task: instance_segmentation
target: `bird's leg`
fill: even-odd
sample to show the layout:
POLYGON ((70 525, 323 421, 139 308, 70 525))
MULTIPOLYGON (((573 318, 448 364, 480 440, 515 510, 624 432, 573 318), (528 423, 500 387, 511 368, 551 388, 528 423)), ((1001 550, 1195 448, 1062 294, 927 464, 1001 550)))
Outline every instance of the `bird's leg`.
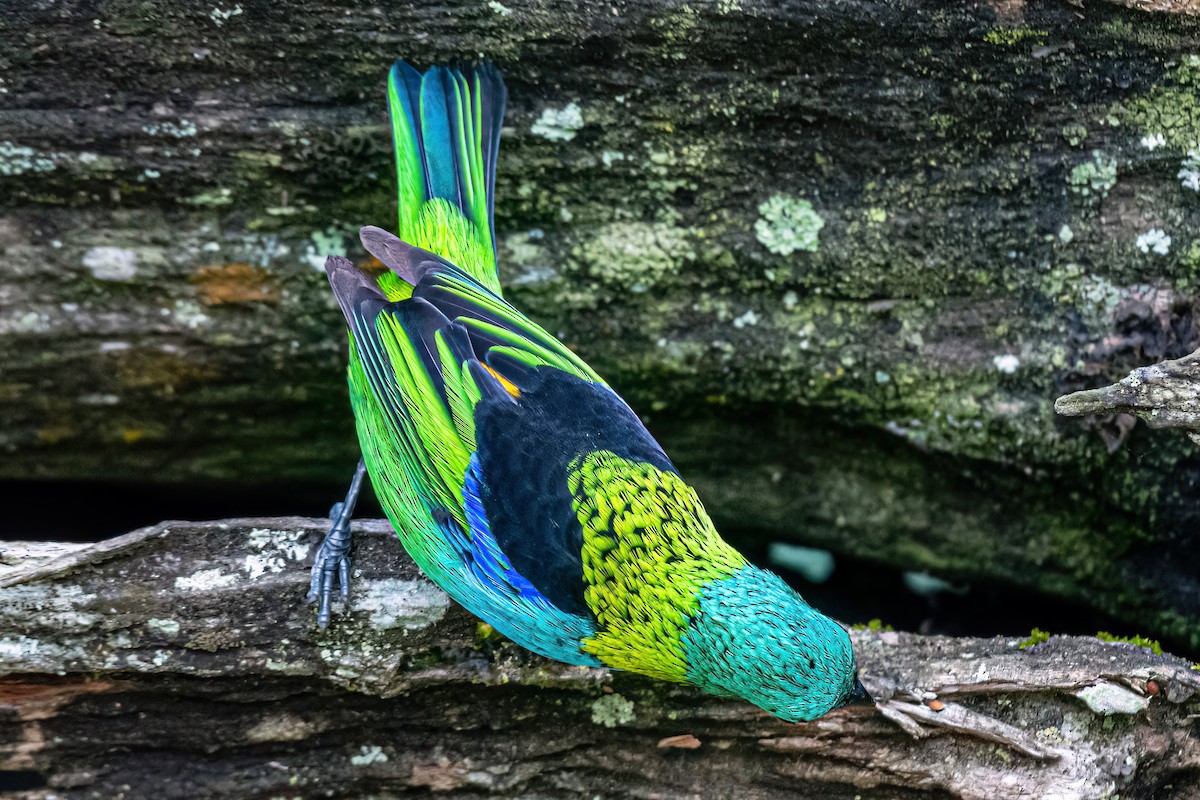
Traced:
POLYGON ((323 629, 328 626, 331 614, 330 609, 336 575, 340 588, 340 596, 345 600, 349 595, 350 569, 349 553, 351 542, 350 522, 366 471, 364 460, 359 459, 351 484, 344 501, 336 503, 331 509, 330 518, 333 523, 317 552, 311 574, 310 589, 306 599, 308 603, 319 602, 317 619, 319 628, 323 629))

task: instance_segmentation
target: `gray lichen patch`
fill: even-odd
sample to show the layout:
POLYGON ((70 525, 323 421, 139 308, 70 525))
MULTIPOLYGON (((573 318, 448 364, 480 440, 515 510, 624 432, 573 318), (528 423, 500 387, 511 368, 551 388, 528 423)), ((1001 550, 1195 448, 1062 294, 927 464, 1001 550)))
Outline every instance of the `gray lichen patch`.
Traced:
POLYGON ((202 592, 234 585, 238 580, 237 576, 229 573, 218 567, 200 570, 188 575, 175 578, 174 585, 177 590, 202 592))
POLYGON ((591 704, 591 720, 596 724, 611 728, 631 722, 636 720, 635 707, 633 702, 619 694, 605 694, 591 704))
POLYGON ((337 225, 331 225, 322 230, 313 231, 304 247, 300 257, 302 261, 315 270, 323 272, 325 262, 328 256, 333 255, 346 257, 347 253, 347 241, 353 238, 353 226, 337 225))
POLYGON ((1105 680, 1083 688, 1074 693, 1094 712, 1102 715, 1118 714, 1136 714, 1148 708, 1150 698, 1124 687, 1105 680))
POLYGON ((151 136, 161 136, 178 139, 195 137, 198 132, 197 124, 190 120, 182 118, 177 121, 165 121, 153 123, 148 123, 142 126, 143 132, 151 136))
POLYGON ((428 581, 386 578, 372 582, 365 591, 352 597, 352 610, 368 613, 371 627, 378 630, 401 629, 408 631, 423 629, 440 621, 445 615, 451 604, 447 595, 428 581))
POLYGON ((360 749, 358 753, 350 758, 351 764, 355 766, 368 766, 379 763, 385 763, 389 761, 388 757, 383 751, 382 747, 377 745, 363 745, 360 749))
POLYGON ((118 163, 115 159, 98 155, 92 152, 73 152, 39 149, 26 145, 21 145, 9 140, 2 140, 0 144, 0 177, 17 177, 27 175, 42 178, 52 173, 68 176, 81 174, 101 177, 109 175, 118 163))
POLYGON ((56 158, 24 145, 18 145, 11 141, 0 141, 0 176, 12 176, 30 172, 50 172, 57 168, 56 158))
MULTIPOLYGON (((43 644, 37 640, 20 634, 0 635, 0 671, 13 671, 23 667, 27 668, 27 664, 35 658, 43 648, 43 644)), ((46 646, 48 650, 50 646, 46 646)))
POLYGON ((505 267, 502 276, 506 287, 529 287, 542 285, 553 281, 558 275, 554 256, 547 251, 543 244, 544 234, 540 228, 508 235, 502 241, 503 247, 507 250, 509 258, 504 259, 505 267))
POLYGON ((110 246, 99 246, 89 249, 83 256, 82 262, 96 280, 115 281, 131 281, 138 275, 138 262, 137 255, 132 249, 110 246))
POLYGON ((1172 237, 1160 228, 1152 228, 1139 234, 1135 243, 1136 248, 1142 253, 1158 256, 1165 256, 1169 254, 1172 241, 1172 237))
POLYGON ((545 108, 538 119, 534 122, 531 128, 531 134, 554 141, 569 141, 575 138, 577 132, 584 126, 584 122, 581 108, 577 103, 572 102, 561 108, 545 108))
POLYGON ((253 580, 265 574, 278 573, 292 567, 307 558, 311 547, 305 531, 282 531, 255 528, 247 536, 247 547, 252 551, 245 556, 244 568, 249 578, 253 580))
POLYGON ((758 207, 760 217, 755 223, 755 236, 771 253, 786 256, 798 251, 815 252, 819 249, 819 234, 826 221, 815 211, 811 201, 782 194, 776 194, 758 207))
POLYGON ((151 631, 167 636, 173 636, 179 632, 181 627, 178 620, 169 618, 149 618, 146 623, 146 628, 151 631))
POLYGON ((686 263, 697 257, 688 231, 664 222, 617 222, 602 227, 577 245, 572 252, 573 258, 586 274, 609 286, 618 286, 627 291, 639 293, 654 287, 682 269, 686 263))
POLYGON ((323 730, 324 725, 287 713, 280 713, 267 716, 245 732, 244 740, 251 743, 260 742, 301 741, 323 730))
POLYGON ((1181 163, 1177 176, 1183 189, 1200 193, 1200 143, 1196 147, 1189 149, 1181 163))
POLYGON ((95 595, 88 593, 79 585, 56 583, 44 588, 21 584, 0 589, 0 602, 9 608, 34 618, 40 615, 53 615, 59 625, 69 631, 81 631, 90 629, 104 618, 96 606, 98 599, 95 595))

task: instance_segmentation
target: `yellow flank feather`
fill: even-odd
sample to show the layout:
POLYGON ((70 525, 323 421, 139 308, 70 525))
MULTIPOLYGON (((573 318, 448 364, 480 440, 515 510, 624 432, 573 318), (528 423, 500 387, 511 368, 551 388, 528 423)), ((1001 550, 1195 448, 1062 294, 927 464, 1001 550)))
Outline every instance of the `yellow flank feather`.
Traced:
POLYGON ((601 450, 576 459, 570 466, 568 484, 583 531, 583 569, 586 583, 585 600, 600 624, 600 631, 582 642, 582 649, 612 667, 634 671, 669 681, 684 682, 687 669, 682 639, 689 617, 697 611, 699 591, 710 582, 728 577, 747 564, 744 558, 720 538, 695 493, 675 474, 601 450))

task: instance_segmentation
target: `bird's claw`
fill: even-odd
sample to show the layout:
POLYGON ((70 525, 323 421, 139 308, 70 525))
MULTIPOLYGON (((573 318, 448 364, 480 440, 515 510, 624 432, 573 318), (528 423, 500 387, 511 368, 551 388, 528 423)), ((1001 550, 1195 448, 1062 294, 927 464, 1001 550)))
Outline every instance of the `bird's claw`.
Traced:
POLYGON ((350 534, 349 515, 343 515, 344 504, 339 502, 332 508, 330 516, 334 523, 317 551, 310 577, 310 588, 306 598, 307 604, 318 603, 317 625, 323 630, 328 626, 331 618, 331 606, 335 581, 339 588, 339 596, 344 600, 349 598, 350 572, 350 534))

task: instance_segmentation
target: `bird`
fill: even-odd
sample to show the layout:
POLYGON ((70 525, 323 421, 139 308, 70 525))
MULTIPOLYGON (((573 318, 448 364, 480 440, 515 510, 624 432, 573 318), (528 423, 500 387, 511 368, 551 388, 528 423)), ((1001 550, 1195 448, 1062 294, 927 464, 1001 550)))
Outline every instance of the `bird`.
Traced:
POLYGON ((380 263, 363 266, 337 254, 325 261, 329 283, 349 330, 348 386, 362 456, 346 499, 331 512, 334 523, 316 555, 307 600, 319 603, 318 625, 328 625, 335 583, 342 597, 349 595, 349 520, 365 474, 407 552, 430 579, 491 628, 531 651, 567 664, 614 668, 700 688, 713 696, 741 698, 786 721, 810 721, 840 706, 874 704, 859 678, 852 641, 843 627, 808 604, 778 576, 751 563, 719 535, 699 498, 634 411, 582 358, 505 299, 499 277, 494 219, 495 174, 507 91, 499 70, 491 63, 436 65, 423 72, 398 60, 388 74, 387 99, 395 156, 398 220, 395 234, 371 225, 360 230, 363 247, 380 263))

